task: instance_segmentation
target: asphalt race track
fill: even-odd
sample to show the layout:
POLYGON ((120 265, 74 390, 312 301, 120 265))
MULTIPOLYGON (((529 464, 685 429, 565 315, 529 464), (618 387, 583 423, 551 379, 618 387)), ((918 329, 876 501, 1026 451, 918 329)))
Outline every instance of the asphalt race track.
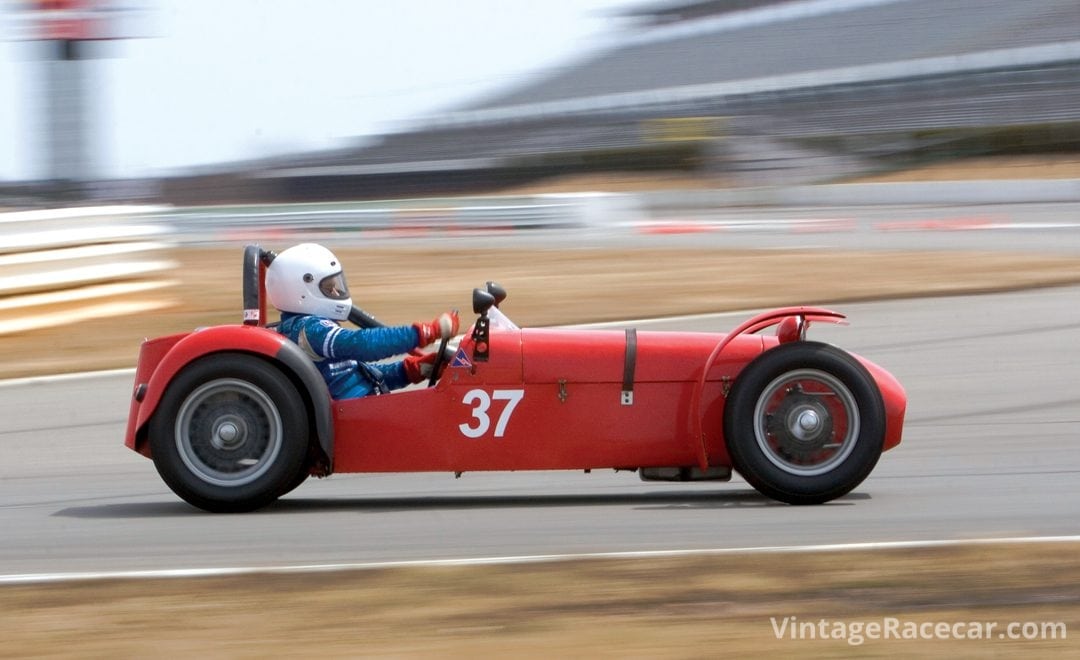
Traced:
MULTIPOLYGON (((852 321, 849 327, 815 326, 810 335, 862 354, 890 369, 908 389, 910 403, 904 443, 884 456, 872 476, 850 496, 819 507, 790 507, 762 498, 742 482, 684 485, 640 482, 635 474, 613 472, 481 474, 344 475, 308 482, 271 508, 248 515, 210 515, 191 508, 168 491, 149 461, 123 448, 122 441, 132 376, 127 372, 72 379, 0 383, 0 520, 0 575, 62 572, 325 564, 573 553, 724 548, 858 542, 1077 535, 1080 531, 1080 500, 1075 493, 1080 471, 1080 393, 1075 370, 1080 361, 1080 288, 1061 288, 1008 294, 839 305, 852 321)), ((746 316, 738 314, 634 325, 724 331, 746 316)))

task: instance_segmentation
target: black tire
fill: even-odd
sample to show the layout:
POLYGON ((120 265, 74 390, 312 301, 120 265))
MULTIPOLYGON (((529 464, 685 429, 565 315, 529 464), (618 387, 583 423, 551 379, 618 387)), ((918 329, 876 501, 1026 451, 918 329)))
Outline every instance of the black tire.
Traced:
POLYGON ((791 504, 820 504, 844 495, 859 485, 871 472, 881 455, 885 430, 885 413, 881 395, 871 375, 855 358, 832 346, 815 342, 793 342, 768 350, 748 365, 738 377, 726 401, 724 425, 726 445, 734 467, 756 490, 774 499, 791 504))
POLYGON ((304 483, 310 475, 310 469, 306 463, 302 464, 300 469, 287 484, 286 486, 278 495, 279 498, 290 493, 304 483))
POLYGON ((205 357, 184 368, 169 385, 149 425, 149 440, 155 466, 167 485, 180 497, 194 506, 213 512, 239 512, 257 509, 273 501, 288 488, 299 485, 298 477, 307 457, 309 436, 307 411, 297 388, 281 371, 262 359, 245 354, 222 354, 205 357))

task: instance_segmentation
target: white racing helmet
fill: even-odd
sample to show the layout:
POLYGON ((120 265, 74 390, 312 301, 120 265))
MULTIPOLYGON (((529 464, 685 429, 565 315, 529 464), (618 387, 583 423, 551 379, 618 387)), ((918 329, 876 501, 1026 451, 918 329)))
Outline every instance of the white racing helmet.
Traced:
POLYGON ((272 305, 280 311, 314 315, 335 320, 346 320, 353 306, 340 262, 334 254, 323 246, 311 243, 304 243, 289 248, 280 253, 269 266, 266 273, 266 291, 272 305))

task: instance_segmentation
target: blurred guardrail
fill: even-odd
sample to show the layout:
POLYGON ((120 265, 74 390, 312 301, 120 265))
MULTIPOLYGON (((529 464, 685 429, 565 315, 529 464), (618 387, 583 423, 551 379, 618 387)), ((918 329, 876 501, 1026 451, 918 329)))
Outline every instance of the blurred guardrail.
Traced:
POLYGON ((849 184, 720 190, 689 190, 630 193, 569 193, 523 196, 425 199, 395 201, 205 207, 179 209, 163 206, 109 206, 0 213, 0 336, 72 321, 149 312, 172 303, 160 290, 173 284, 166 272, 175 266, 165 252, 174 245, 247 241, 318 240, 332 238, 448 236, 457 234, 547 230, 574 232, 626 230, 655 218, 701 210, 749 206, 917 204, 977 204, 1067 202, 1080 203, 1080 179, 922 183, 849 184))
POLYGON ((36 210, 0 213, 0 336, 73 321, 147 312, 169 304, 158 291, 172 284, 164 275, 173 265, 163 252, 171 246, 169 227, 157 219, 168 207, 104 206, 100 207, 36 210))
POLYGON ((179 239, 187 243, 230 241, 258 241, 299 239, 316 240, 338 237, 345 233, 385 237, 428 235, 444 235, 542 229, 578 229, 637 214, 635 197, 603 193, 566 193, 523 196, 501 196, 458 198, 441 198, 360 202, 200 207, 170 211, 159 217, 174 227, 179 239))
POLYGON ((388 201, 200 207, 167 211, 158 218, 175 228, 178 240, 186 244, 252 241, 259 242, 352 238, 441 237, 461 234, 543 230, 572 231, 610 231, 669 216, 736 207, 920 205, 966 205, 1080 202, 1080 179, 867 183, 713 189, 643 191, 631 193, 565 193, 509 197, 469 197, 388 201))
POLYGON ((644 194, 642 201, 647 210, 664 209, 709 209, 746 206, 863 206, 920 204, 924 205, 1058 203, 1080 202, 1080 179, 1059 179, 1055 180, 994 180, 927 182, 861 183, 701 190, 659 191, 644 194))

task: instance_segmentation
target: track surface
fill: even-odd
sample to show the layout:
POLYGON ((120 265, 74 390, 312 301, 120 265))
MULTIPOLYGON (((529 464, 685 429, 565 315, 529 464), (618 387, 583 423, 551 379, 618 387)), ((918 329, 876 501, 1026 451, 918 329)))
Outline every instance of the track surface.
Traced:
MULTIPOLYGON (((0 385, 0 515, 0 574, 314 564, 594 552, 1080 534, 1080 498, 1076 497, 1080 450, 1075 436, 1080 413, 1075 365, 1080 364, 1080 288, 1064 288, 1011 294, 844 305, 851 327, 814 327, 810 334, 864 355, 890 369, 906 386, 910 399, 906 436, 900 448, 885 454, 872 476, 850 496, 820 507, 788 507, 760 497, 738 478, 728 484, 671 485, 640 482, 633 473, 539 473, 447 475, 345 475, 309 482, 272 507, 254 514, 224 517, 200 513, 178 500, 160 481, 151 463, 121 446, 132 375, 126 373, 72 380, 11 382, 0 385)), ((634 324, 640 328, 727 330, 745 314, 634 324)))

